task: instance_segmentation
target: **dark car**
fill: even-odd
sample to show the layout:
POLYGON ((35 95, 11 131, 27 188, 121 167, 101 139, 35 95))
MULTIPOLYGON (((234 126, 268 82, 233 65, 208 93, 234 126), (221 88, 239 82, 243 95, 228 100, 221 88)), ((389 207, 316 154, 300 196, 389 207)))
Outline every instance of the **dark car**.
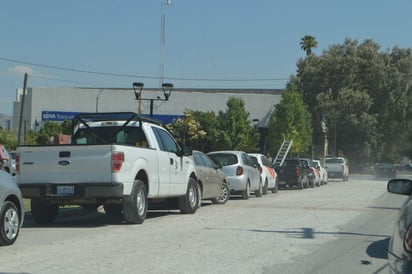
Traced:
POLYGON ((226 177, 225 173, 222 171, 222 167, 213 162, 207 155, 200 151, 194 150, 192 156, 194 160, 196 170, 198 177, 198 182, 201 190, 201 194, 202 200, 210 200, 216 204, 223 204, 227 202, 230 197, 230 193, 229 188, 227 184, 226 177))
POLYGON ((292 159, 286 159, 281 166, 274 166, 279 179, 279 187, 295 187, 295 185, 298 189, 302 189, 308 186, 309 181, 308 174, 308 166, 309 168, 308 162, 298 158, 292 159))
MULTIPOLYGON (((395 221, 395 225, 388 249, 388 253, 389 273, 412 273, 412 196, 410 196, 403 204, 395 221)), ((390 193, 408 195, 412 194, 412 180, 406 179, 391 179, 387 185, 387 189, 390 193)))
POLYGON ((390 163, 376 163, 374 166, 374 170, 375 178, 380 179, 378 178, 391 179, 396 178, 397 171, 397 167, 394 164, 390 163))

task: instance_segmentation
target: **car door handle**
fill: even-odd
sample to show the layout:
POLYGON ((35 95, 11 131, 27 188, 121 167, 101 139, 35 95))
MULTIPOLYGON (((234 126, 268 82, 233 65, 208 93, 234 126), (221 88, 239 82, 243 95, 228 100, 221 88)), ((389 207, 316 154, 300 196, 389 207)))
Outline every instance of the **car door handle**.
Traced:
POLYGON ((173 165, 174 163, 174 162, 173 158, 170 158, 170 164, 173 165))

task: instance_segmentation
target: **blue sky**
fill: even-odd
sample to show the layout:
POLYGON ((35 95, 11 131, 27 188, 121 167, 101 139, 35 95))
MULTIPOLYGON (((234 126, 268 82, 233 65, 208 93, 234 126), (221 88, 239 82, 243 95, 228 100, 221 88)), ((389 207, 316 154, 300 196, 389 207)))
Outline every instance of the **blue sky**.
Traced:
POLYGON ((383 1, 359 0, 336 1, 326 0, 299 1, 295 0, 280 1, 270 0, 172 0, 171 4, 164 6, 165 22, 165 42, 163 47, 163 61, 161 61, 161 3, 166 0, 76 0, 66 1, 44 0, 0 1, 0 113, 11 114, 16 89, 23 87, 24 72, 29 74, 28 87, 111 87, 130 88, 135 81, 144 82, 145 87, 159 87, 160 63, 164 64, 164 81, 173 83, 176 88, 284 88, 288 78, 296 72, 296 62, 305 55, 299 44, 301 36, 310 35, 317 37, 318 46, 314 53, 319 55, 331 45, 343 43, 346 37, 362 42, 366 39, 371 39, 378 43, 383 51, 395 47, 412 48, 412 15, 412 1, 406 0, 383 1))

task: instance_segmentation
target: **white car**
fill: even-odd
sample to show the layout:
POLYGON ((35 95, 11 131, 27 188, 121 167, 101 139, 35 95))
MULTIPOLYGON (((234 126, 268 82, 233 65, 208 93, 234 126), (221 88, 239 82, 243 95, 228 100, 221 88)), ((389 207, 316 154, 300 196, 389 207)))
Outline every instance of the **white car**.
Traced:
POLYGON ((249 153, 249 156, 256 160, 260 167, 262 169, 261 174, 263 185, 263 194, 266 195, 269 189, 273 192, 271 193, 276 193, 278 190, 278 179, 277 174, 274 168, 269 160, 265 155, 257 153, 249 153))
POLYGON ((328 182, 328 173, 326 169, 321 165, 321 161, 319 160, 313 160, 312 162, 314 163, 315 167, 319 172, 320 178, 320 183, 321 185, 329 183, 328 182))

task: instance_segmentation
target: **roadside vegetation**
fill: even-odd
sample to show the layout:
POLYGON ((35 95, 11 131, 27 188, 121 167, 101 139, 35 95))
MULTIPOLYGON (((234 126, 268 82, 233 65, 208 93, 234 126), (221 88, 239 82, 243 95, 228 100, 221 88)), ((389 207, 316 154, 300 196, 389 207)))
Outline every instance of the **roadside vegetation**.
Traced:
MULTIPOLYGON (((284 139, 293 139, 292 154, 320 158, 325 154, 347 157, 353 166, 357 166, 361 163, 385 161, 397 162, 404 157, 412 158, 412 120, 408 118, 412 116, 412 49, 395 48, 382 50, 379 45, 371 40, 359 41, 346 38, 342 44, 331 45, 318 56, 314 51, 318 44, 315 37, 306 34, 300 41, 301 48, 306 55, 298 60, 296 74, 292 76, 282 95, 282 100, 275 108, 267 129, 254 127, 250 115, 245 109, 245 103, 239 98, 234 96, 228 100, 226 110, 215 113, 186 109, 182 118, 177 119, 167 126, 177 137, 180 142, 191 144, 194 149, 205 151, 228 149, 275 154, 284 139)), ((60 125, 53 122, 46 122, 39 131, 27 130, 25 144, 49 144, 51 136, 58 134, 70 134, 71 129, 70 120, 60 125)), ((0 140, 11 150, 17 148, 16 133, 0 131, 0 140)))

